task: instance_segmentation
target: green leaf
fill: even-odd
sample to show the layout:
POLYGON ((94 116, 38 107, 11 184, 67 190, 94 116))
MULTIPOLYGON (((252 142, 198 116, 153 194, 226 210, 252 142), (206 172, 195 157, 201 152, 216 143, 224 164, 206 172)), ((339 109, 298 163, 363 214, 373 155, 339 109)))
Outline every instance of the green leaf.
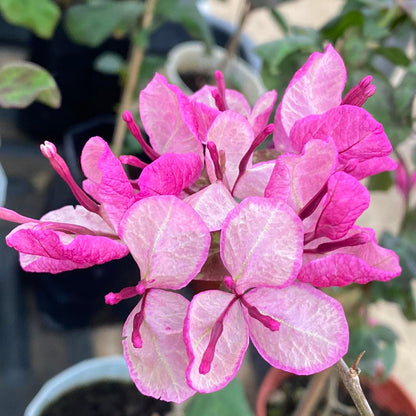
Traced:
POLYGON ((345 14, 353 10, 361 10, 363 7, 363 2, 360 0, 351 0, 349 1, 344 3, 343 7, 340 13, 343 14, 345 14))
MULTIPOLYGON (((380 245, 396 252, 400 259, 400 264, 402 268, 402 272, 400 276, 389 281, 385 282, 372 282, 370 286, 371 290, 372 301, 376 301, 380 299, 396 303, 400 307, 403 314, 408 320, 416 320, 416 305, 412 289, 412 282, 416 275, 416 246, 408 239, 403 236, 397 237, 385 232, 380 241, 380 245)), ((409 226, 405 229, 404 234, 416 238, 412 232, 413 226, 409 226)), ((413 223, 416 222, 415 217, 415 213, 411 213, 413 223)))
POLYGON ((370 177, 368 182, 367 187, 370 191, 378 190, 379 191, 387 191, 393 185, 393 181, 391 173, 387 171, 386 171, 370 177))
POLYGON ((98 56, 95 60, 93 65, 95 70, 102 73, 106 74, 115 75, 119 74, 121 70, 125 67, 125 61, 121 55, 114 52, 104 52, 98 56))
POLYGON ((349 350, 345 359, 350 363, 354 362, 361 352, 366 351, 361 359, 359 366, 363 373, 371 377, 378 376, 381 369, 383 378, 386 378, 392 370, 396 357, 396 349, 395 345, 397 338, 396 334, 389 328, 383 325, 370 326, 366 323, 361 322, 359 326, 350 328, 350 337, 349 350))
POLYGON ((352 26, 357 26, 361 27, 364 23, 364 17, 360 10, 351 10, 344 14, 342 14, 333 19, 328 23, 321 29, 321 33, 324 38, 334 42, 345 33, 346 30, 352 26))
POLYGON ((216 415, 239 416, 253 416, 244 394, 243 388, 241 383, 238 379, 234 379, 224 388, 214 393, 206 394, 195 394, 185 409, 185 416, 209 416, 216 415))
POLYGON ((214 40, 208 22, 200 12, 196 4, 195 0, 158 0, 157 5, 157 14, 166 20, 176 22, 182 24, 191 36, 200 39, 207 45, 208 49, 212 47, 214 40))
POLYGON ((412 105, 416 92, 416 63, 413 63, 408 69, 401 82, 394 90, 394 101, 397 113, 401 115, 401 117, 406 119, 410 127, 412 123, 411 115, 412 111, 412 105))
MULTIPOLYGON (((402 229, 399 237, 401 238, 399 250, 403 244, 406 249, 410 249, 406 245, 407 242, 413 244, 416 250, 416 210, 411 208, 405 215, 402 226, 402 229)), ((416 276, 416 267, 414 272, 416 276)))
POLYGON ((15 25, 24 27, 32 31, 38 36, 42 38, 51 38, 54 32, 61 14, 59 7, 53 0, 0 0, 0 11, 6 21, 15 25))
POLYGON ((16 64, 9 64, 0 68, 0 106, 7 108, 23 108, 28 106, 35 100, 39 101, 54 108, 58 108, 61 102, 61 98, 59 90, 53 77, 43 68, 33 63, 18 63, 16 64))
POLYGON ((377 338, 379 340, 389 343, 393 343, 397 341, 397 336, 395 332, 390 328, 384 325, 377 325, 371 328, 373 333, 377 338))
POLYGON ((296 52, 311 52, 320 47, 319 46, 317 40, 313 37, 305 35, 290 35, 285 38, 263 44, 257 47, 255 51, 270 67, 270 69, 276 71, 283 61, 290 55, 296 52))
POLYGON ((272 8, 273 9, 269 9, 272 16, 284 34, 288 34, 289 32, 289 26, 286 20, 282 14, 276 9, 272 8))
POLYGON ((131 27, 136 23, 144 8, 143 4, 133 0, 125 1, 105 1, 103 2, 75 5, 69 8, 65 17, 65 27, 69 35, 74 42, 91 47, 98 46, 112 35, 115 30, 121 26, 131 27))
POLYGON ((139 155, 140 153, 144 153, 140 145, 135 137, 128 131, 127 130, 123 144, 123 148, 122 150, 123 154, 135 155, 139 155))
POLYGON ((406 55, 403 50, 397 47, 379 47, 375 49, 374 48, 373 53, 380 55, 384 57, 394 64, 397 65, 406 67, 410 64, 410 60, 406 55))
POLYGON ((149 82, 152 79, 156 72, 160 71, 163 67, 165 62, 165 57, 154 55, 149 55, 149 54, 144 57, 141 68, 140 73, 138 84, 139 84, 139 91, 141 91, 149 82))
POLYGON ((146 49, 148 46, 151 32, 154 28, 149 28, 143 29, 145 28, 136 28, 138 29, 133 32, 132 41, 136 47, 146 49))
POLYGON ((368 45, 372 44, 375 45, 381 44, 390 34, 389 28, 379 25, 377 19, 366 18, 365 24, 362 30, 363 37, 363 41, 368 42, 368 45))
MULTIPOLYGON (((407 106, 406 110, 397 111, 398 105, 396 97, 398 88, 394 88, 385 77, 381 76, 374 71, 371 67, 366 67, 351 73, 350 79, 353 80, 352 84, 358 83, 361 78, 369 74, 373 74, 373 83, 377 89, 375 95, 368 100, 363 106, 377 121, 381 123, 394 148, 398 146, 403 141, 408 138, 411 130, 410 115, 410 104, 406 104, 407 106)), ((408 95, 408 91, 402 90, 404 95, 408 95)), ((350 83, 349 87, 353 86, 350 83)))
POLYGON ((368 60, 368 49, 360 29, 356 27, 350 27, 345 32, 343 48, 343 55, 344 61, 350 73, 366 64, 368 60))
POLYGON ((400 257, 402 269, 402 276, 393 280, 403 284, 404 282, 403 276, 411 279, 416 277, 416 248, 415 241, 410 240, 404 236, 408 236, 411 238, 416 239, 416 235, 413 235, 413 231, 416 224, 415 211, 411 211, 408 215, 408 219, 406 222, 401 236, 394 236, 389 233, 384 233, 379 244, 386 248, 393 250, 400 257))
POLYGON ((278 68, 272 68, 266 60, 263 60, 261 75, 263 82, 268 90, 275 89, 277 92, 279 97, 283 96, 284 91, 294 74, 305 62, 309 55, 309 52, 295 52, 285 58, 281 63, 278 68))
POLYGON ((252 9, 265 7, 263 8, 268 8, 271 10, 279 4, 290 0, 250 0, 250 2, 252 9))
POLYGON ((416 167, 416 147, 414 144, 411 152, 411 159, 413 163, 413 165, 415 165, 416 167))
POLYGON ((377 10, 377 9, 381 10, 385 9, 389 9, 393 8, 396 4, 395 1, 391 0, 360 0, 363 5, 367 5, 369 8, 377 10))

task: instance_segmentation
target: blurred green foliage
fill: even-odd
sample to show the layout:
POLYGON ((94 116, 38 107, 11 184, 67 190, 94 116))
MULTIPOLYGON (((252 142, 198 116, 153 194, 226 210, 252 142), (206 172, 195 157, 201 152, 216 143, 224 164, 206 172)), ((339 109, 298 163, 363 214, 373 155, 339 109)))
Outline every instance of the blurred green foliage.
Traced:
POLYGON ((197 394, 191 398, 185 410, 185 416, 209 416, 216 415, 239 416, 253 416, 253 414, 248 403, 244 392, 242 383, 235 377, 226 387, 216 392, 208 394, 197 394))
MULTIPOLYGON (((351 0, 345 2, 338 15, 317 29, 289 25, 277 7, 272 15, 285 36, 281 39, 261 45, 256 49, 263 61, 262 76, 267 89, 275 89, 281 98, 295 71, 301 67, 311 53, 316 50, 323 50, 326 44, 332 43, 344 59, 348 75, 345 93, 367 75, 373 75, 373 83, 377 87, 376 98, 370 98, 364 106, 383 126, 392 143, 396 155, 404 166, 407 182, 415 170, 416 156, 412 163, 404 162, 398 146, 412 134, 412 106, 416 91, 416 59, 407 54, 407 50, 416 50, 416 7, 410 2, 399 3, 393 0, 351 0), (393 78, 399 67, 402 75, 393 78)), ((355 285, 351 288, 340 288, 333 293, 343 299, 346 293, 359 292, 358 298, 352 304, 344 303, 350 328, 350 348, 346 360, 351 364, 362 351, 366 352, 360 363, 360 368, 369 376, 387 377, 392 369, 396 355, 395 343, 396 337, 392 329, 376 324, 370 325, 367 321, 368 306, 375 301, 384 300, 397 304, 404 316, 410 320, 416 320, 416 305, 411 283, 416 280, 416 209, 410 207, 410 195, 403 195, 404 214, 399 234, 395 236, 385 232, 379 244, 394 251, 399 255, 403 275, 388 282, 373 282, 364 286, 355 285)), ((395 173, 385 172, 369 178, 367 185, 370 190, 387 191, 395 184, 395 173)), ((416 155, 416 146, 412 153, 416 155)))
POLYGON ((53 34, 61 15, 60 9, 54 0, 0 0, 0 12, 6 21, 15 25, 24 27, 32 31, 38 36, 42 38, 50 38, 53 34))
MULTIPOLYGON (((367 0, 352 0, 345 3, 339 14, 320 28, 314 29, 289 25, 276 9, 272 14, 278 25, 285 33, 284 38, 261 45, 256 49, 263 61, 262 76, 267 88, 276 90, 282 97, 285 88, 294 73, 305 61, 312 51, 323 50, 325 44, 332 43, 344 59, 349 77, 346 86, 347 91, 361 79, 368 74, 373 75, 373 82, 377 87, 379 99, 368 100, 365 107, 375 118, 383 124, 388 135, 395 147, 409 136, 412 124, 411 109, 414 94, 416 90, 416 63, 404 51, 409 41, 415 43, 415 30, 416 26, 415 11, 405 7, 392 0, 375 1, 367 0), (396 67, 402 68, 404 74, 397 86, 391 79, 391 75, 396 67)), ((385 181, 379 179, 380 189, 385 189, 387 185, 385 181)))
POLYGON ((61 102, 61 95, 56 83, 51 74, 41 67, 35 64, 26 62, 3 65, 0 69, 0 107, 9 108, 23 108, 29 106, 32 102, 36 100, 57 109, 61 102))

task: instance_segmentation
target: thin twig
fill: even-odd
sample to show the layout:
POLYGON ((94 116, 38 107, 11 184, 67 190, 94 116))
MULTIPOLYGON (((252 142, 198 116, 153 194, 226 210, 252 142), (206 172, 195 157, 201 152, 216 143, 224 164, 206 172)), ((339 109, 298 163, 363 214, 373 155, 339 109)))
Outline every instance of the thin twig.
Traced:
POLYGON ((321 416, 329 416, 333 414, 333 412, 337 412, 343 415, 348 416, 352 416, 357 415, 357 411, 355 407, 349 406, 344 404, 340 402, 338 397, 339 383, 339 374, 335 370, 333 367, 329 380, 328 387, 327 399, 326 404, 321 416))
POLYGON ((241 15, 237 26, 235 31, 226 46, 226 53, 223 61, 220 66, 220 70, 225 74, 225 72, 228 66, 230 61, 235 54, 236 56, 237 49, 239 45, 243 27, 246 20, 250 13, 252 9, 250 0, 245 0, 245 4, 243 6, 243 10, 241 15))
MULTIPOLYGON (((359 375, 359 370, 357 367, 353 368, 348 368, 345 362, 341 359, 336 365, 338 369, 340 377, 343 382, 345 387, 350 395, 358 411, 361 416, 375 416, 371 408, 366 399, 361 387, 358 375, 359 375)), ((359 365, 356 359, 355 366, 359 365)))
MULTIPOLYGON (((121 152, 124 139, 126 132, 126 125, 122 119, 122 115, 125 111, 129 110, 133 93, 136 86, 145 51, 145 46, 138 46, 132 43, 128 68, 126 83, 123 90, 120 104, 117 113, 116 125, 115 128, 112 141, 112 149, 115 155, 119 156, 121 152)), ((151 26, 156 6, 157 0, 146 0, 141 28, 145 31, 151 26)))
POLYGON ((330 416, 335 406, 335 403, 338 402, 338 375, 332 371, 331 372, 328 385, 328 387, 327 402, 321 416, 330 416))
POLYGON ((350 368, 350 370, 356 371, 358 376, 360 372, 360 369, 358 367, 359 363, 364 355, 366 351, 364 349, 358 356, 350 368))
POLYGON ((313 375, 303 396, 303 397, 292 416, 307 416, 311 414, 318 404, 320 398, 321 398, 324 388, 329 377, 331 373, 331 368, 327 369, 314 375, 313 375))

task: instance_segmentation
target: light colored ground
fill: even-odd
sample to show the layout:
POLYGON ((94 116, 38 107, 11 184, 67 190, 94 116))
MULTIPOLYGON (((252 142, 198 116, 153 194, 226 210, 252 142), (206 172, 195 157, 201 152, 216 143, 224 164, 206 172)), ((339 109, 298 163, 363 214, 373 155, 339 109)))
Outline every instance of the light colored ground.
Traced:
MULTIPOLYGON (((280 5, 279 10, 286 19, 292 24, 307 26, 314 28, 319 27, 337 13, 343 3, 342 1, 338 0, 325 1, 321 0, 298 0, 296 1, 289 1, 280 5)), ((256 9, 249 17, 245 26, 244 32, 256 43, 264 43, 282 36, 282 33, 266 9, 256 9)), ((212 14, 229 22, 236 23, 243 4, 242 0, 208 0, 207 3, 212 14)))

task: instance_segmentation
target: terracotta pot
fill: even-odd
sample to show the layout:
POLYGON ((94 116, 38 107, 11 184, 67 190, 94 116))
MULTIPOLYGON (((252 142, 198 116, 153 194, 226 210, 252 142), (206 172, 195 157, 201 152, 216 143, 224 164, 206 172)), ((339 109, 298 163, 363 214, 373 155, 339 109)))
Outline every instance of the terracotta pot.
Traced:
MULTIPOLYGON (((378 405, 382 409, 391 411, 398 414, 408 416, 416 416, 416 405, 409 395, 405 392, 397 381, 393 378, 389 378, 385 383, 374 384, 364 379, 363 383, 369 388, 371 397, 378 405)), ((270 395, 288 378, 295 375, 275 368, 271 368, 266 375, 259 389, 256 404, 256 416, 267 416, 267 405, 270 395)))
POLYGON ((256 401, 256 416, 267 416, 267 405, 269 398, 274 391, 289 377, 293 376, 293 374, 275 368, 271 368, 267 373, 262 382, 259 389, 256 401))
POLYGON ((391 377, 386 381, 379 384, 368 383, 371 393, 370 393, 374 401, 382 408, 402 415, 411 416, 416 416, 416 404, 402 387, 398 381, 391 377))

